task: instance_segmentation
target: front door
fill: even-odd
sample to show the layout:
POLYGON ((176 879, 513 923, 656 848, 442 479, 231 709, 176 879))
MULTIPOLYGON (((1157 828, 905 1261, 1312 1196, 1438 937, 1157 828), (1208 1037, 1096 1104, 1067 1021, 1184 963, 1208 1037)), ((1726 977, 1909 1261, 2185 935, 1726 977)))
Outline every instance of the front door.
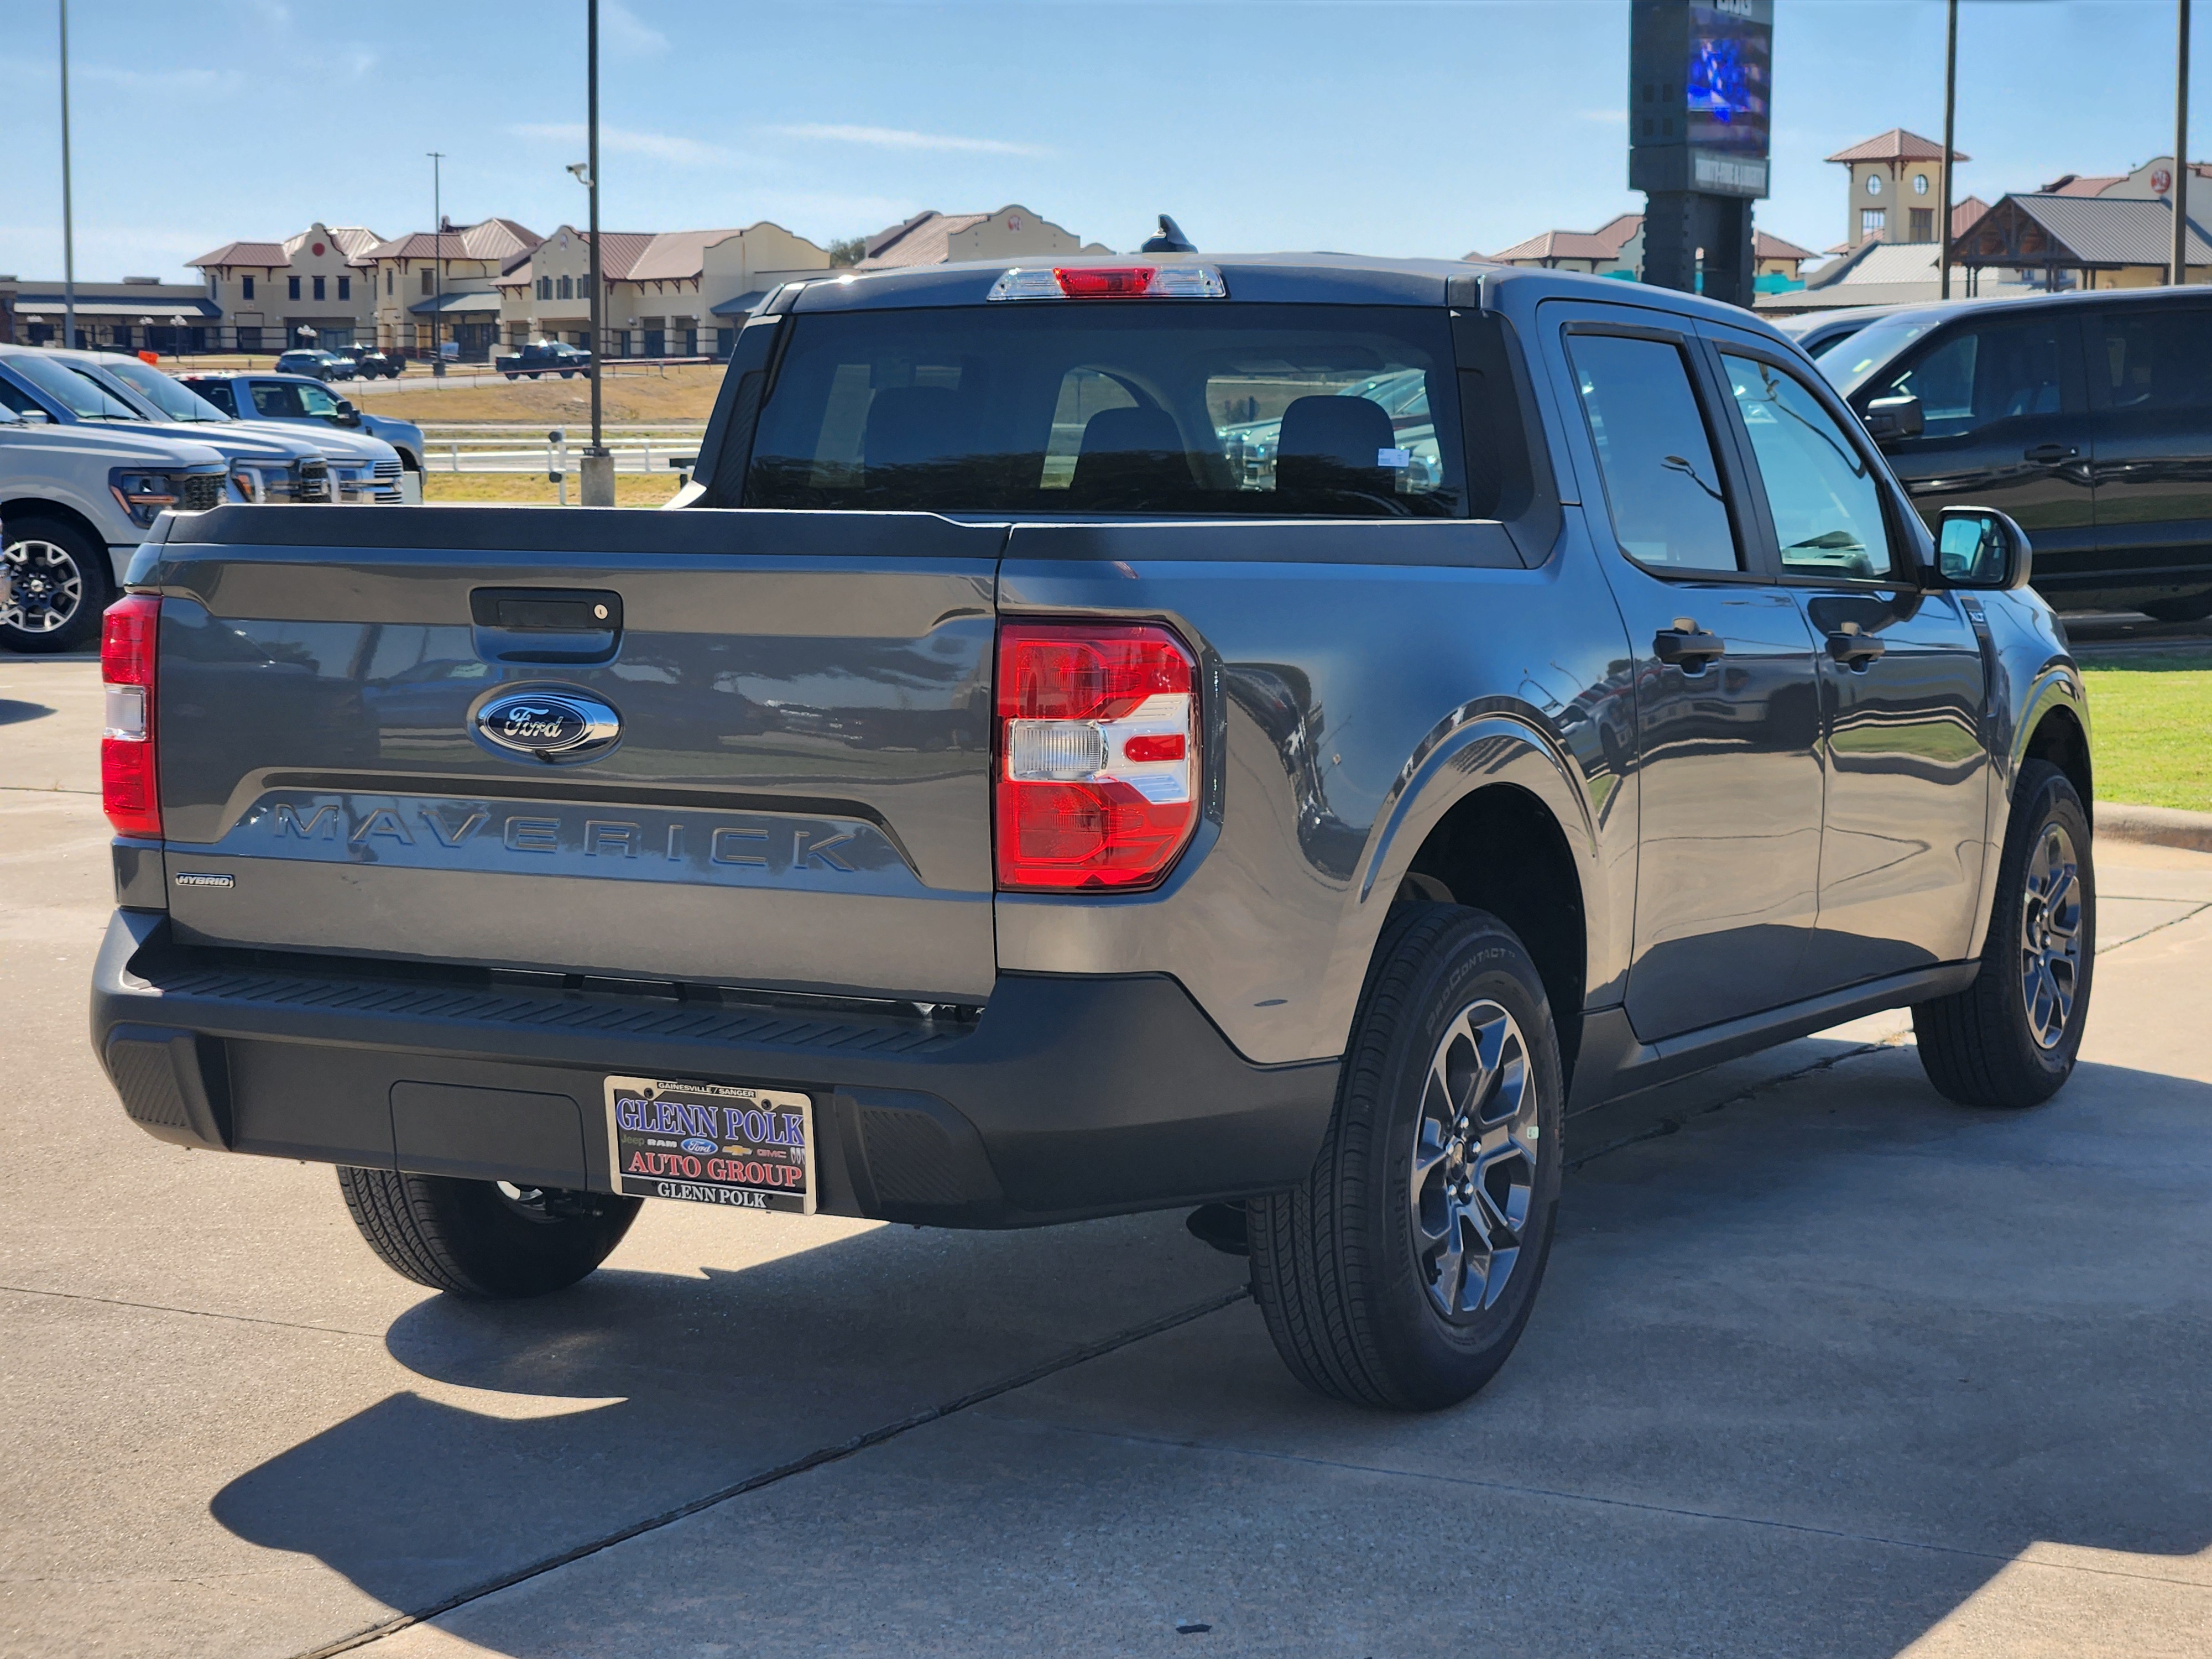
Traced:
POLYGON ((1956 595, 1921 590, 1919 561, 1903 504, 1887 491, 1876 462, 1828 392, 1763 344, 1715 328, 1749 470, 1759 482, 1753 498, 1775 541, 1784 587, 1802 608, 1819 652, 1826 787, 1818 927, 1799 994, 1811 995, 1966 955, 1979 902, 1990 780, 1984 737, 1984 670, 1978 635, 1956 595))
POLYGON ((1996 507, 2019 522, 2033 541, 2038 587, 2056 592, 2094 580, 2099 561, 2094 473, 2099 464, 2084 389, 2080 327, 2072 315, 2045 308, 1968 318, 1932 334, 1923 344, 1856 392, 1851 402, 1863 411, 1872 399, 1907 395, 1920 398, 1925 425, 1922 436, 1885 442, 1882 450, 1919 514, 1932 529, 1942 507, 1964 503, 1996 507))
POLYGON ((1583 508, 1631 638, 1638 728, 1639 856, 1633 956, 1626 1006, 1637 1036, 1647 1042, 1759 1012, 1787 1001, 1816 925, 1822 787, 1814 643, 1796 602, 1776 585, 1746 526, 1743 476, 1733 445, 1714 440, 1727 418, 1707 349, 1693 337, 1633 319, 1661 316, 1632 307, 1577 307, 1558 343, 1581 395, 1583 508))
MULTIPOLYGON (((2097 577, 2111 595, 2200 592, 2212 585, 2212 306, 2113 302, 2091 311, 2085 320, 2097 450, 2097 577)), ((2035 541, 2036 585, 2045 586, 2044 547, 2035 541)))

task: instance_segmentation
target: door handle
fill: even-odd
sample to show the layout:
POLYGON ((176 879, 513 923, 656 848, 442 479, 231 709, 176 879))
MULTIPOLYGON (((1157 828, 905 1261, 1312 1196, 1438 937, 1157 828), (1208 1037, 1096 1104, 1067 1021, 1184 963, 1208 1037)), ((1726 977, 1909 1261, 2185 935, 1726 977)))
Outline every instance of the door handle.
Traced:
POLYGON ((1670 629, 1658 631, 1652 642, 1655 654, 1662 663, 1680 666, 1686 674, 1700 673, 1711 661, 1725 654, 1725 643, 1717 635, 1702 630, 1692 618, 1677 617, 1670 629))
POLYGON ((2073 458, 2079 453, 2078 447, 2051 442, 2032 447, 2025 451, 2023 458, 2028 461, 2042 464, 2056 464, 2073 458))
POLYGON ((1856 624, 1847 624, 1842 631, 1828 635, 1826 647, 1833 660, 1855 670, 1861 670, 1885 653, 1886 646, 1881 639, 1860 631, 1856 624))

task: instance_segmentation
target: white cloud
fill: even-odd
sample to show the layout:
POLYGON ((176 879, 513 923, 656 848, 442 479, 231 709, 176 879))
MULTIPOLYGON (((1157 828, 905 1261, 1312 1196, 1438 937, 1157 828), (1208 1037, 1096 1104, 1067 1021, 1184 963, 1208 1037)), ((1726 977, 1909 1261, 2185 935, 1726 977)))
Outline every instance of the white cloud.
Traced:
POLYGON ((341 49, 338 60, 350 76, 357 79, 365 76, 378 66, 380 61, 380 55, 369 46, 356 44, 341 49))
MULTIPOLYGON (((680 136, 634 131, 602 125, 599 135, 602 149, 616 153, 643 155, 683 166, 714 166, 735 163, 742 159, 725 149, 680 136)), ((525 124, 510 126, 507 131, 517 137, 561 142, 574 147, 580 159, 588 141, 587 128, 581 123, 569 124, 525 124)))
POLYGON ((666 34, 646 23, 619 0, 609 0, 601 11, 602 29, 608 44, 616 50, 630 55, 650 55, 667 52, 670 43, 666 34))
POLYGON ((781 136, 808 140, 851 143, 884 149, 1030 156, 1051 155, 1047 149, 993 139, 975 138, 866 125, 831 124, 805 124, 777 126, 769 130, 781 136))
POLYGON ((72 78, 143 91, 164 90, 208 91, 236 89, 245 83, 240 71, 193 68, 175 68, 149 70, 90 64, 72 70, 72 78))

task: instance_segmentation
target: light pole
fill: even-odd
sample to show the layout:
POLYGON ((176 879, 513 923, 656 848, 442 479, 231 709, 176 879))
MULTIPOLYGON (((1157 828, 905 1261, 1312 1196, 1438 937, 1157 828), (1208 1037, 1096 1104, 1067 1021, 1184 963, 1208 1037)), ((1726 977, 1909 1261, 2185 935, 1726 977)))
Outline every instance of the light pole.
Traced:
POLYGON ((601 368, 605 350, 599 208, 599 0, 587 0, 587 154, 586 182, 589 191, 588 270, 592 344, 589 374, 591 391, 591 439, 580 464, 581 500, 584 506, 614 506, 613 461, 603 444, 601 368))
POLYGON ((67 0, 59 0, 60 101, 64 210, 64 326, 63 345, 67 349, 76 349, 74 319, 73 210, 72 199, 67 31, 67 0))
POLYGON ((2178 0, 2178 22, 2175 158, 2172 186, 2173 218, 2171 257, 2171 282, 2179 287, 2187 282, 2187 184, 2190 171, 2187 157, 2191 0, 2178 0))
POLYGON ((1941 174, 1942 207, 1938 236, 1940 278, 1939 295, 1947 301, 1952 293, 1949 260, 1953 196, 1958 16, 1959 0, 1948 0, 1943 140, 1941 174))
POLYGON ((440 337, 442 305, 442 251, 441 173, 442 152, 428 152, 428 156, 434 161, 434 307, 430 316, 432 368, 434 377, 442 377, 445 372, 440 337))

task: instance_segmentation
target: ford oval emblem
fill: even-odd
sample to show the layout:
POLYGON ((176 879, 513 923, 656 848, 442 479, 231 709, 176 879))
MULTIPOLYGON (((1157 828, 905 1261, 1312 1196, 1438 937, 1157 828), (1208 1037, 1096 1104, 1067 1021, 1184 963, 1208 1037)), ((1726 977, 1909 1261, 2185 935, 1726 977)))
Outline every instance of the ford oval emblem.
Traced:
POLYGON ((680 1142, 680 1148, 684 1152, 697 1155, 712 1154, 720 1150, 715 1141, 702 1137, 693 1136, 686 1138, 680 1142))
POLYGON ((619 738, 621 726, 619 713, 596 696, 569 688, 514 689, 492 697, 476 712, 473 723, 477 737, 497 749, 552 764, 588 760, 608 752, 619 738))

